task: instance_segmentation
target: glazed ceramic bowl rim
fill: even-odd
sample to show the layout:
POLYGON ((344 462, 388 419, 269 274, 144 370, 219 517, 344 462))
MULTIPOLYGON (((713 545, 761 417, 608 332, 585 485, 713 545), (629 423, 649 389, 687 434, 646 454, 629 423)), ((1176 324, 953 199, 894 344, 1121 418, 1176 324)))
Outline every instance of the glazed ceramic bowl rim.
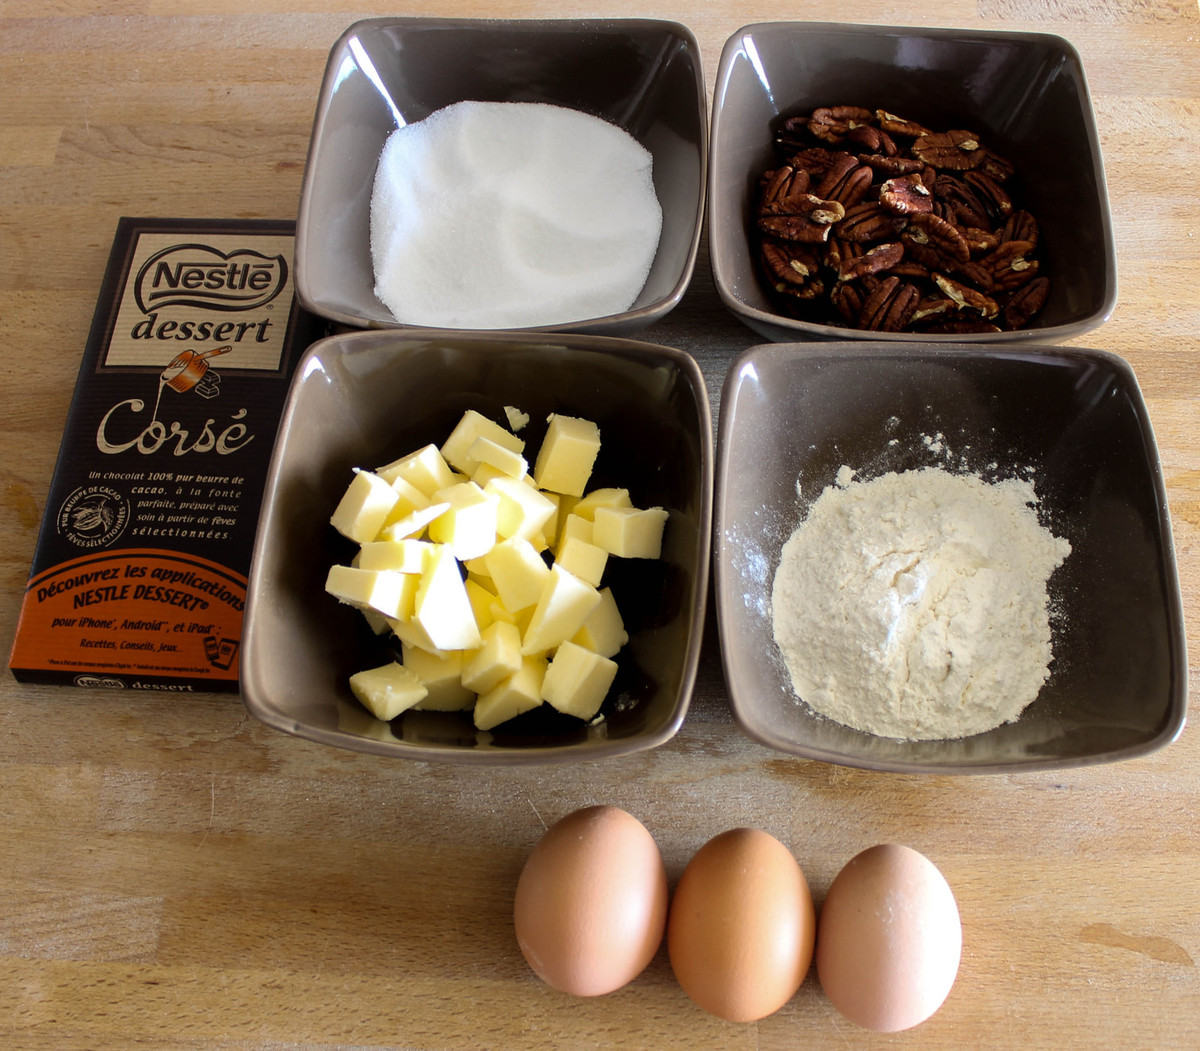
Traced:
POLYGON ((713 250, 720 238, 713 233, 721 227, 719 211, 724 186, 717 161, 726 109, 724 103, 733 66, 746 41, 756 34, 778 34, 794 37, 823 33, 835 33, 850 36, 882 36, 901 35, 947 41, 1031 43, 1051 44, 1073 58, 1082 75, 1082 58, 1072 43, 1057 34, 1033 31, 950 28, 859 23, 788 21, 778 20, 745 24, 726 39, 720 54, 713 95, 708 168, 709 174, 708 211, 710 258, 714 287, 728 310, 765 338, 778 342, 804 340, 870 343, 887 340, 906 343, 960 344, 1000 346, 1024 343, 1055 344, 1077 337, 1108 322, 1115 308, 1118 295, 1115 240, 1105 172, 1089 85, 1082 81, 1082 110, 1100 206, 1105 259, 1105 289, 1097 309, 1085 316, 1055 325, 980 335, 924 333, 874 333, 855 328, 810 322, 755 307, 736 293, 733 266, 720 251, 713 250))
POLYGON ((699 529, 695 553, 693 597, 686 611, 688 634, 679 671, 679 688, 671 703, 670 713, 657 728, 597 743, 574 743, 526 749, 508 748, 433 747, 392 743, 343 731, 305 724, 285 712, 267 690, 259 668, 268 657, 258 653, 261 644, 254 629, 259 608, 271 600, 263 580, 271 508, 282 484, 281 469, 286 454, 284 442, 277 442, 270 461, 248 580, 241 671, 241 698, 248 711, 265 724, 290 735, 332 747, 393 758, 451 765, 534 766, 620 757, 656 748, 677 734, 690 706, 699 669, 711 571, 715 457, 711 408, 704 377, 695 358, 684 350, 634 339, 577 333, 487 332, 439 329, 417 330, 377 329, 342 332, 314 342, 299 359, 280 422, 280 434, 285 433, 298 409, 293 393, 313 360, 334 345, 347 352, 381 342, 420 346, 444 341, 458 345, 488 343, 580 349, 598 357, 613 354, 650 368, 667 362, 678 369, 681 382, 696 392, 697 437, 697 517, 699 529))
POLYGON ((341 73, 330 60, 363 31, 391 27, 462 29, 514 29, 534 32, 556 30, 584 33, 602 28, 656 29, 679 36, 694 58, 698 82, 699 117, 697 150, 699 175, 692 228, 684 261, 672 289, 658 299, 622 312, 550 325, 493 329, 463 329, 481 334, 522 331, 552 333, 605 334, 610 331, 631 331, 648 326, 678 306, 694 275, 706 213, 710 130, 699 41, 689 27, 674 20, 643 17, 519 18, 480 18, 395 15, 361 18, 343 30, 330 48, 317 99, 299 196, 294 249, 296 296, 305 309, 333 321, 359 329, 437 333, 445 328, 368 317, 327 306, 311 287, 306 265, 313 199, 311 189, 315 162, 326 134, 329 104, 341 73))
MULTIPOLYGON (((1150 479, 1162 527, 1162 576, 1168 584, 1166 620, 1169 647, 1175 658, 1171 666, 1171 688, 1161 729, 1137 742, 1073 756, 1052 755, 1021 761, 1000 760, 977 763, 933 763, 921 760, 879 759, 811 744, 773 729, 773 719, 749 716, 744 696, 755 687, 732 675, 728 659, 731 626, 726 593, 739 572, 726 563, 731 544, 724 534, 730 524, 724 491, 729 470, 730 431, 736 424, 732 412, 720 412, 713 529, 714 593, 716 619, 728 695, 735 722, 749 738, 776 751, 803 759, 880 772, 938 775, 1016 774, 1099 765, 1146 756, 1176 741, 1186 724, 1188 692, 1187 642, 1176 554, 1172 538, 1165 483, 1161 469, 1154 470, 1150 479)), ((931 344, 921 347, 918 354, 933 361, 990 358, 1024 362, 1035 368, 1055 361, 1106 364, 1133 391, 1139 390, 1134 372, 1127 360, 1111 351, 1054 345, 931 344)), ((885 342, 850 345, 840 341, 761 342, 740 352, 728 368, 723 389, 722 411, 738 386, 737 375, 764 354, 814 359, 887 357, 898 358, 909 354, 906 348, 885 342)), ((1160 463, 1148 416, 1139 415, 1139 430, 1146 442, 1151 463, 1160 463)))

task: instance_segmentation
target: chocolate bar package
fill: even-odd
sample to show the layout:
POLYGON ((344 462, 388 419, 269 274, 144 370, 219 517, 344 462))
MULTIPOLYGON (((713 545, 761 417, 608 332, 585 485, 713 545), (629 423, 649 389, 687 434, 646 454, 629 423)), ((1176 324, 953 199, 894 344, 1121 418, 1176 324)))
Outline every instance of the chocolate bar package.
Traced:
POLYGON ((10 661, 18 680, 95 687, 236 691, 247 578, 261 499, 278 423, 295 363, 309 343, 324 334, 324 323, 300 309, 294 299, 292 273, 294 222, 270 220, 120 219, 84 355, 48 497, 10 661))

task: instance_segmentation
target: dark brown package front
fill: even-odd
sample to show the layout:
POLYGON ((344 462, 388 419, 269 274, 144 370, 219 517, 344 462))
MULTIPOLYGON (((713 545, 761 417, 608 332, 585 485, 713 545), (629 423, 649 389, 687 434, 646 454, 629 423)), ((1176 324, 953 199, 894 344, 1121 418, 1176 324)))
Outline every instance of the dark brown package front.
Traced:
POLYGON ((319 332, 318 322, 294 303, 292 272, 292 221, 122 219, 117 229, 50 489, 9 667, 18 680, 88 686, 198 690, 236 690, 246 582, 261 499, 277 427, 295 361, 319 332))

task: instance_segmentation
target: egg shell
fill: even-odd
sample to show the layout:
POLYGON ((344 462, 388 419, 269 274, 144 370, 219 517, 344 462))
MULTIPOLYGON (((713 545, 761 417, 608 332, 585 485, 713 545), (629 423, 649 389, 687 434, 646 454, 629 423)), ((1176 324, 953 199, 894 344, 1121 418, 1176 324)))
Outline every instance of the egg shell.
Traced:
POLYGON ((835 878, 822 905, 817 936, 816 959, 818 978, 826 995, 840 1013, 858 1026, 880 1032, 896 1032, 916 1026, 934 1014, 946 999, 955 980, 961 956, 962 932, 958 908, 951 888, 937 867, 921 853, 906 846, 886 844, 872 847, 853 857, 835 878))
POLYGON ((513 916, 518 945, 533 971, 552 988, 581 997, 601 996, 622 987, 643 971, 662 943, 668 907, 668 879, 659 848, 646 827, 629 813, 613 806, 600 805, 578 810, 562 818, 548 830, 528 857, 516 887, 513 916))
POLYGON ((815 914, 810 890, 798 862, 780 841, 760 829, 736 828, 717 835, 697 851, 681 875, 671 903, 667 933, 668 953, 676 978, 689 997, 702 1009, 728 1021, 749 1022, 771 1015, 791 999, 802 983, 811 963, 815 933, 815 914))

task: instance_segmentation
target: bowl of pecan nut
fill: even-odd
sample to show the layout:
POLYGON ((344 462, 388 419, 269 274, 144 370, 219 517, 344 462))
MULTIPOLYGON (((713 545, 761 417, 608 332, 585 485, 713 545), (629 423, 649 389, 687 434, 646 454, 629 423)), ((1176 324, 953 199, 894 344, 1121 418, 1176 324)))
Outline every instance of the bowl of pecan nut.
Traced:
POLYGON ((709 245, 715 286, 726 306, 748 326, 770 339, 891 339, 925 342, 1060 342, 1105 323, 1116 304, 1115 249, 1100 147, 1081 61, 1069 43, 1053 35, 804 23, 765 23, 743 27, 725 43, 717 76, 710 140, 709 245))

